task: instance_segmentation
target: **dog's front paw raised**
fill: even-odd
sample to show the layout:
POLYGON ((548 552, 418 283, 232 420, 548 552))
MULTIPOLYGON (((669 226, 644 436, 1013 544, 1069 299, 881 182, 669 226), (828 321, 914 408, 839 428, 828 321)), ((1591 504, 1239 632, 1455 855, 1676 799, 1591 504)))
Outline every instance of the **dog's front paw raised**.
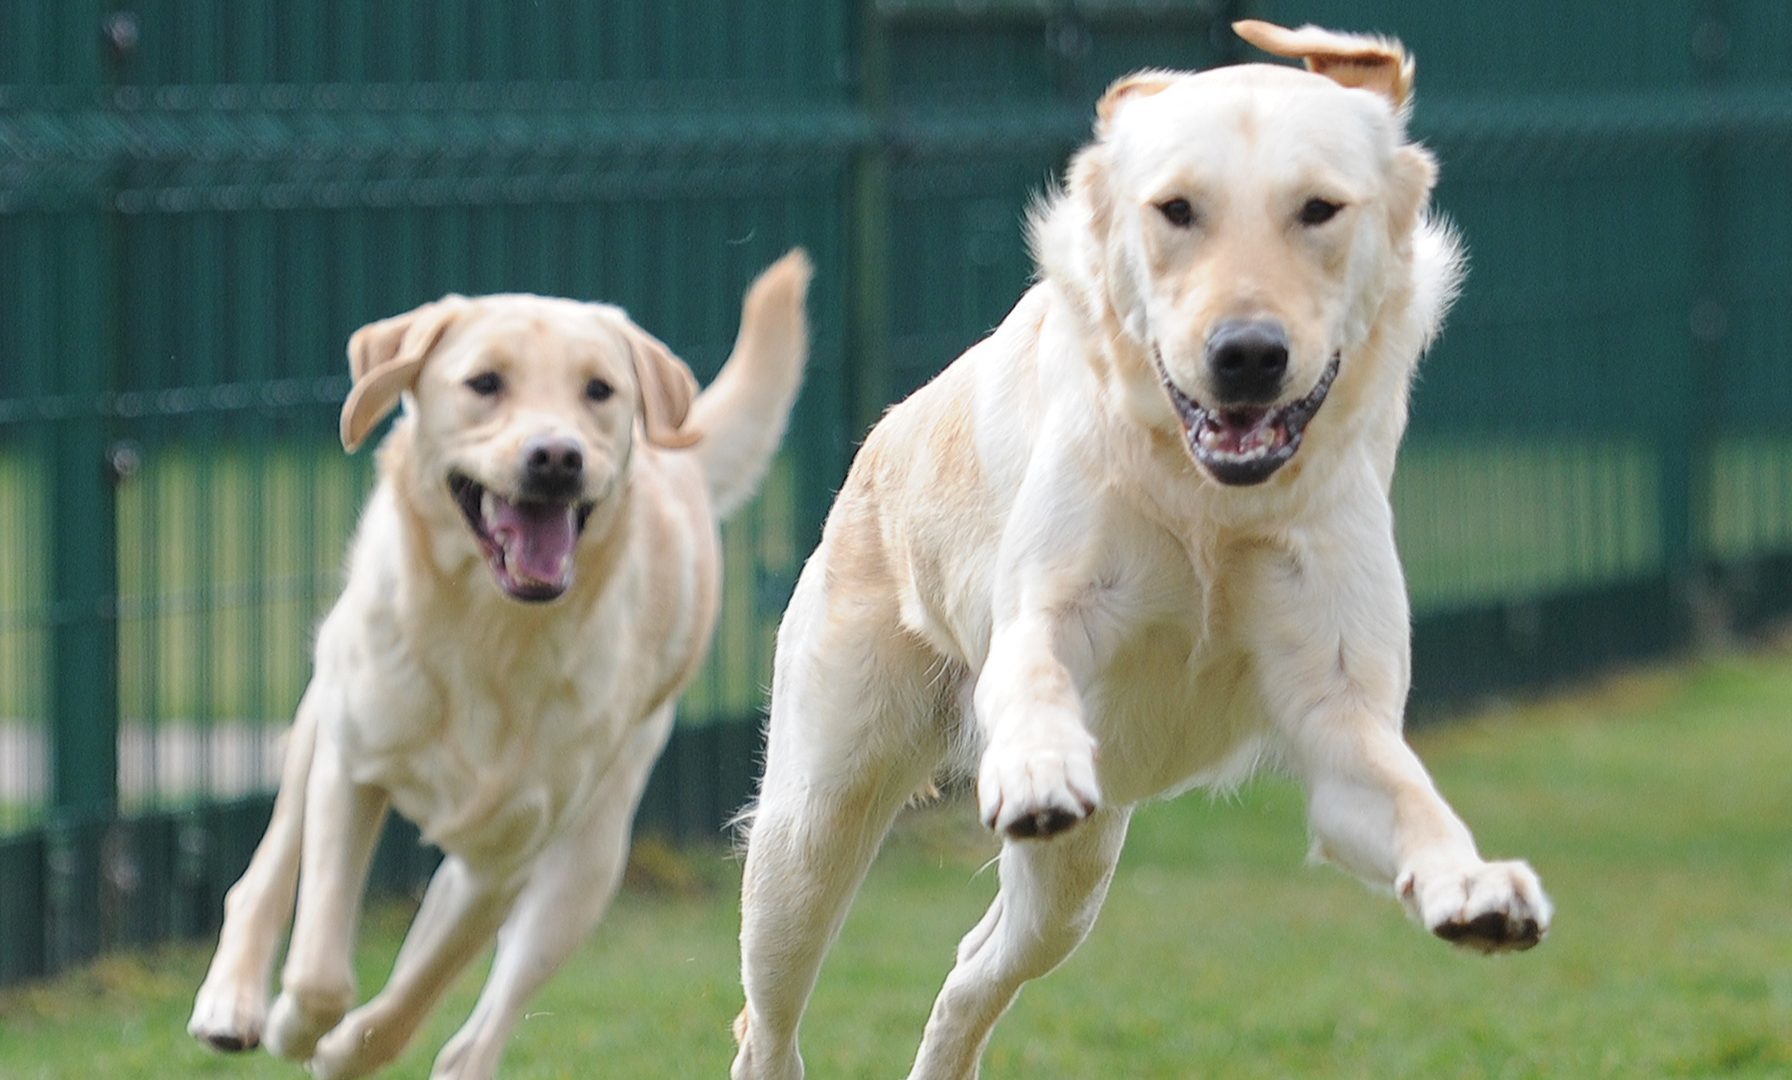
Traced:
POLYGON ((1553 908, 1532 868, 1522 860, 1472 864, 1464 868, 1402 872, 1395 885, 1402 901, 1427 929, 1447 941, 1485 953, 1526 950, 1538 944, 1548 931, 1553 908))
POLYGON ((1055 740, 1038 739, 1011 745, 994 745, 984 754, 978 781, 980 815, 984 825, 1014 839, 1044 839, 1063 832, 1093 813, 1100 800, 1094 765, 1094 739, 1078 729, 1055 740))

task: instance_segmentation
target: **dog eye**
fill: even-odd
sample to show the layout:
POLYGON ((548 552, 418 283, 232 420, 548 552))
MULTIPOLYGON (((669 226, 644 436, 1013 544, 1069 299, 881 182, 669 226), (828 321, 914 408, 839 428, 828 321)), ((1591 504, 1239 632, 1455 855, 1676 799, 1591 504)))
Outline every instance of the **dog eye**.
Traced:
POLYGON ((1316 226, 1328 222, 1343 208, 1342 204, 1319 198, 1311 198, 1304 204, 1298 216, 1301 223, 1308 226, 1316 226))
POLYGON ((593 378, 586 384, 585 395, 590 401, 601 402, 610 398, 614 392, 613 386, 602 378, 593 378))
POLYGON ((1181 198, 1175 198, 1156 205, 1157 209, 1170 224, 1178 228, 1188 228, 1194 221, 1194 211, 1188 200, 1181 198))
POLYGON ((464 385, 478 395, 488 397, 497 394, 502 388, 503 384, 501 376, 494 372, 486 372, 474 376, 466 380, 464 385))

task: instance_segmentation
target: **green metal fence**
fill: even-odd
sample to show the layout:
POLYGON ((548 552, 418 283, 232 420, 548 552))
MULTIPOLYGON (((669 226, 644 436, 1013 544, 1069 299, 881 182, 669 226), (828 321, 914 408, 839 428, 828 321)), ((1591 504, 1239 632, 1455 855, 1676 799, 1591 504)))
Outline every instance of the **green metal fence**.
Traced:
MULTIPOLYGON (((333 415, 346 388, 342 344, 357 325, 448 291, 529 290, 620 301, 707 376, 726 354, 741 290, 756 269, 796 242, 816 255, 814 366, 786 449, 760 500, 728 528, 723 627, 643 806, 643 826, 710 836, 750 786, 772 628, 858 437, 876 414, 997 322, 1028 280, 1021 212, 1088 130, 1092 102, 1112 76, 1143 66, 1198 67, 1245 58, 1225 24, 1244 15, 1398 32, 1422 62, 1415 128, 1444 158, 1438 201, 1462 226, 1474 256, 1467 293, 1423 375, 1395 497, 1418 623, 1415 705, 1425 710, 1676 646, 1702 622, 1743 626, 1792 607, 1792 390, 1779 320, 1792 298, 1792 168, 1792 12, 1776 0, 1677 0, 1619 14, 1595 0, 1518 0, 1460 10, 1412 0, 1236 3, 1159 0, 806 0, 779 4, 574 0, 333 0, 47 0, 0 5, 0 983, 53 970, 110 948, 207 930, 266 818, 283 727, 307 675, 311 627, 339 585, 342 550, 369 473, 335 448, 333 415)), ((430 857, 400 831, 381 854, 385 884, 410 882, 430 857)))

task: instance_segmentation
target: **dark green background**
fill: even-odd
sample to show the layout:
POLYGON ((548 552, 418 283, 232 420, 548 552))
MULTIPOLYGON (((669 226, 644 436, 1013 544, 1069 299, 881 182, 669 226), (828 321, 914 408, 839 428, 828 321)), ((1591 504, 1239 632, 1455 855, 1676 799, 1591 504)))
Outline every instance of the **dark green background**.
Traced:
MULTIPOLYGON (((771 630, 857 440, 876 415, 998 321, 1029 280, 1021 213, 1087 132, 1093 101, 1111 78, 1141 66, 1200 67, 1244 58, 1226 23, 1247 16, 1398 33, 1420 60, 1414 129, 1444 160, 1437 202, 1462 228, 1473 258, 1466 294, 1423 372, 1395 496, 1417 618, 1415 705, 1422 713, 1683 645, 1701 631, 1745 628, 1792 605, 1792 399, 1783 329, 1792 299, 1792 8, 1778 0, 1617 5, 1591 0, 1276 3, 600 0, 148 0, 125 8, 91 0, 0 4, 0 754, 0 982, 41 973, 119 945, 206 930, 265 819, 272 743, 304 683, 310 627, 338 588, 343 548, 369 473, 333 443, 350 331, 447 291, 528 290, 618 301, 708 376, 727 352, 741 290, 760 266, 799 242, 816 256, 814 364, 785 453, 761 500, 729 527, 725 625, 642 812, 645 826, 710 836, 749 791, 771 630)), ((385 884, 410 881, 429 857, 395 834, 381 863, 385 884)))

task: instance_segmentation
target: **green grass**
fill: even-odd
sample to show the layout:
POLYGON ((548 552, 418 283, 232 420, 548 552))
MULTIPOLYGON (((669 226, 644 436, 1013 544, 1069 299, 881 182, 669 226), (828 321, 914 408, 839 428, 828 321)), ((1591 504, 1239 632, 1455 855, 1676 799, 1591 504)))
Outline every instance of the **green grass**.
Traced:
MULTIPOLYGON (((1586 692, 1418 734, 1419 748, 1490 854, 1530 857, 1559 905, 1554 933, 1536 952, 1491 960, 1454 951, 1407 924, 1394 904, 1330 870, 1304 868, 1300 799, 1285 782, 1263 781, 1226 804, 1192 797, 1142 810, 1102 919, 1089 943, 1059 971, 1029 989, 993 1039, 986 1077, 1786 1077, 1792 1072, 1792 649, 1613 679, 1586 692)), ((507 1078, 724 1076, 738 994, 735 984, 735 864, 718 851, 688 856, 698 884, 670 892, 626 891, 605 926, 537 1000, 509 1051, 507 1078)), ((973 923, 994 889, 994 871, 978 871, 993 850, 958 803, 911 813, 878 863, 829 962, 804 1032, 813 1077, 891 1077, 904 1072, 957 937, 973 923)), ((219 1059, 188 1043, 181 1027, 206 954, 195 947, 106 962, 69 978, 0 996, 0 1077, 300 1076, 264 1055, 219 1059)), ((406 913, 387 904, 373 914, 359 953, 363 987, 377 987, 395 951, 406 913)), ((465 979, 394 1076, 424 1076, 430 1057, 468 1010, 477 980, 465 979)))

